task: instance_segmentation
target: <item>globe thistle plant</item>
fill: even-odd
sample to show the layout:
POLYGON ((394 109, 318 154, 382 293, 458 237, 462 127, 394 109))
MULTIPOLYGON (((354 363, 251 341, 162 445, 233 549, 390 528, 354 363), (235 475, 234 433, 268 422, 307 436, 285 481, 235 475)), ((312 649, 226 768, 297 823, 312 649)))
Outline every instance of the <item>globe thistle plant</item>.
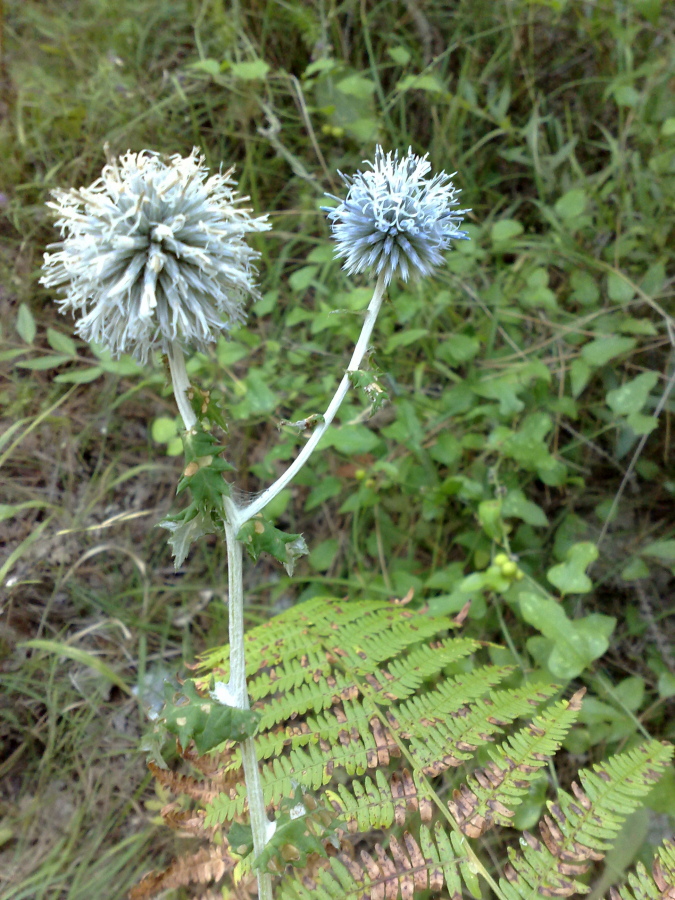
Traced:
POLYGON ((196 147, 188 157, 163 157, 151 151, 129 152, 105 166, 101 177, 87 188, 54 191, 50 207, 57 213, 62 239, 49 247, 44 259, 43 285, 56 288, 63 296, 58 302, 62 312, 82 313, 75 330, 86 340, 102 344, 116 357, 128 351, 144 364, 153 347, 168 353, 191 347, 202 350, 232 324, 244 319, 244 299, 255 292, 253 261, 259 256, 245 241, 247 234, 269 229, 266 216, 252 218, 249 210, 237 205, 247 198, 237 197, 231 169, 210 176, 196 147))
POLYGON ((428 179, 431 166, 426 157, 415 156, 410 148, 406 156, 400 158, 398 151, 386 153, 377 145, 374 162, 368 162, 370 170, 350 176, 339 173, 349 190, 345 200, 327 194, 340 203, 336 208, 325 208, 337 243, 336 256, 345 259, 344 268, 351 274, 373 268, 378 276, 383 276, 386 285, 398 274, 404 279, 428 275, 444 261, 442 253, 453 240, 468 238, 466 234, 458 228, 468 210, 456 210, 458 191, 445 171, 428 179))

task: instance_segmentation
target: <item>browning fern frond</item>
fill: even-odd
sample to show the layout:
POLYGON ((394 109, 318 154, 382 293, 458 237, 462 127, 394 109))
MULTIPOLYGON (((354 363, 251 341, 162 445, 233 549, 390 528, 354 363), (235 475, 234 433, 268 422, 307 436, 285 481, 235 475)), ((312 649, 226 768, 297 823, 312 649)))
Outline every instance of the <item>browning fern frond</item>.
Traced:
POLYGON ((665 841, 658 850, 652 866, 651 875, 642 863, 638 863, 635 873, 628 874, 628 885, 610 889, 610 900, 675 900, 675 841, 665 841))
POLYGON ((568 701, 562 701, 535 718, 530 724, 509 738, 499 748, 490 748, 491 763, 485 768, 477 768, 460 789, 455 791, 453 799, 448 806, 463 832, 473 838, 479 837, 495 824, 509 825, 515 809, 529 789, 532 780, 557 751, 577 716, 585 690, 580 690, 568 701))
POLYGON ((521 853, 509 848, 509 863, 500 884, 508 900, 528 900, 537 892, 547 896, 564 897, 589 891, 588 887, 574 879, 587 871, 590 861, 602 859, 626 817, 637 808, 640 800, 650 789, 672 756, 672 747, 656 742, 650 742, 612 758, 604 763, 580 772, 581 787, 575 783, 571 784, 574 797, 560 790, 557 802, 548 804, 550 815, 545 815, 539 825, 541 841, 525 831, 524 836, 527 845, 521 853))
MULTIPOLYGON (((255 738, 267 813, 279 826, 257 862, 276 877, 275 896, 290 900, 393 900, 444 891, 456 900, 468 893, 480 898, 479 871, 501 900, 531 900, 536 896, 563 896, 588 890, 579 879, 591 861, 601 859, 622 823, 658 777, 671 755, 671 747, 652 742, 581 774, 572 796, 561 791, 540 823, 540 839, 526 832, 504 860, 503 878, 494 882, 473 841, 495 824, 507 828, 533 781, 550 761, 577 718, 583 692, 550 704, 560 689, 553 685, 526 681, 517 687, 501 685, 515 674, 512 667, 475 664, 473 659, 482 649, 475 641, 451 635, 457 624, 380 601, 313 598, 254 629, 246 635, 249 682, 259 725, 255 738)), ((256 866, 246 833, 247 803, 238 744, 226 741, 201 758, 191 745, 181 751, 204 779, 155 772, 165 786, 190 796, 197 808, 187 812, 171 806, 164 810, 174 826, 204 833, 209 840, 222 841, 231 833, 236 856, 218 846, 210 871, 188 856, 182 865, 148 882, 138 900, 153 896, 152 885, 174 884, 192 872, 212 874, 214 882, 247 876, 256 866)), ((216 679, 227 678, 228 648, 208 652, 194 685, 204 694, 216 679)), ((620 894, 615 900, 644 900, 647 895, 620 894)), ((665 860, 658 871, 662 883, 668 868, 665 860)))
POLYGON ((228 848, 211 845, 199 849, 196 853, 179 857, 166 869, 161 872, 150 872, 130 891, 129 900, 147 900, 156 896, 161 892, 174 888, 183 887, 194 884, 207 884, 221 880, 225 874, 230 873, 238 861, 229 854, 228 848))

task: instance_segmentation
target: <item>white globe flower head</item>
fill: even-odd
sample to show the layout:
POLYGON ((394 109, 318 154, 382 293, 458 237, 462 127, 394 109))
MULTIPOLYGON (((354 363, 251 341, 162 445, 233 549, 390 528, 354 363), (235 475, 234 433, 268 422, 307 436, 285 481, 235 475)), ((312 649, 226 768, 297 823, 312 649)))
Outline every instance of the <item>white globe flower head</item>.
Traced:
POLYGON ((426 157, 418 157, 409 149, 407 155, 400 158, 398 151, 385 154, 381 146, 376 146, 375 162, 366 162, 370 170, 349 176, 339 173, 349 190, 345 200, 327 194, 340 204, 334 208, 324 208, 328 215, 337 244, 335 255, 345 259, 344 267, 351 275, 373 268, 378 276, 383 276, 387 285, 396 274, 404 278, 426 276, 444 262, 443 252, 453 240, 468 239, 467 234, 458 229, 468 209, 457 210, 459 192, 452 183, 451 176, 443 172, 430 178, 426 177, 432 168, 426 157))
POLYGON ((64 296, 57 301, 62 312, 82 313, 75 330, 86 340, 103 344, 115 357, 130 352, 143 364, 154 347, 168 354, 172 347, 204 349, 228 327, 244 319, 244 301, 248 295, 256 296, 254 260, 260 255, 245 243, 247 234, 268 230, 267 216, 252 218, 248 209, 238 205, 247 199, 236 195, 232 169, 209 176, 204 157, 195 147, 187 158, 176 155, 166 158, 152 151, 128 152, 104 167, 101 177, 87 188, 54 191, 50 207, 56 211, 62 239, 45 253, 42 284, 56 288, 64 296))

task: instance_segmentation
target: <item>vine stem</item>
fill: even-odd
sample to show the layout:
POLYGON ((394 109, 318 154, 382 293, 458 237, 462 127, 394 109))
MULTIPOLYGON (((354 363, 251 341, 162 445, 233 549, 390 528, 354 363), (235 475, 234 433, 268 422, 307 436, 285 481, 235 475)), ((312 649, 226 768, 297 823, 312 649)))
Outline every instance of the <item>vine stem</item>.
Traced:
POLYGON ((348 367, 323 417, 323 421, 315 429, 295 460, 277 480, 253 501, 238 510, 236 516, 232 522, 236 532, 249 520, 265 508, 265 506, 287 486, 305 464, 332 422, 350 386, 350 373, 357 371, 366 353, 371 335, 383 300, 386 284, 384 275, 380 274, 372 298, 367 309, 363 326, 348 367))
POLYGON ((183 349, 177 341, 172 341, 167 353, 172 381, 172 386, 179 412, 183 421, 185 430, 189 431, 197 424, 197 418, 188 399, 187 394, 190 384, 187 374, 183 349))

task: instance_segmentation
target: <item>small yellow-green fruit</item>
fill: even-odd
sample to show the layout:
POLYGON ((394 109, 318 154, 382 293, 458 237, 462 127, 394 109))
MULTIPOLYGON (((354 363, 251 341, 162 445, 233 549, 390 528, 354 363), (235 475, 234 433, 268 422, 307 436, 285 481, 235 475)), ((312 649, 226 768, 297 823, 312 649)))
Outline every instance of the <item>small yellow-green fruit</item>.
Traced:
POLYGON ((507 578, 514 578, 518 572, 518 568, 515 562, 508 560, 502 564, 500 568, 503 576, 507 578))
POLYGON ((361 481, 365 479, 367 474, 365 469, 361 468, 359 468, 354 472, 354 476, 357 481, 361 481))
POLYGON ((374 478, 368 478, 364 483, 366 488, 372 489, 376 486, 376 482, 374 478))
POLYGON ((515 580, 518 581, 522 581, 525 576, 523 571, 519 569, 517 569, 515 576, 515 580))
POLYGON ((494 564, 501 567, 510 562, 508 555, 502 552, 497 554, 494 559, 494 564))

